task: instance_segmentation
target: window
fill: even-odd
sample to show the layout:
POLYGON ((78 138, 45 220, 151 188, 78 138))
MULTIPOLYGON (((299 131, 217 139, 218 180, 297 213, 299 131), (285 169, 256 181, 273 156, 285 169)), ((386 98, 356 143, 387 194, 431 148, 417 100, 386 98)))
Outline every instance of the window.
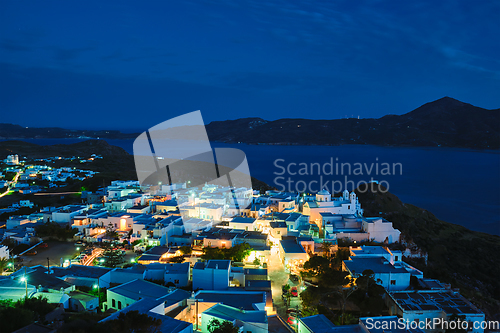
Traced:
POLYGON ((112 307, 116 307, 115 299, 112 299, 112 307))
POLYGON ((121 310, 122 306, 122 305, 121 301, 118 301, 118 309, 121 310))
POLYGON ((392 285, 396 285, 396 280, 391 280, 390 283, 392 285))
POLYGON ((175 281, 174 279, 174 284, 179 284, 179 280, 177 278, 175 281))
POLYGON ((280 233, 279 229, 277 232, 278 236, 280 233))
POLYGON ((399 259, 399 257, 397 256, 395 256, 395 261, 398 261, 399 259))

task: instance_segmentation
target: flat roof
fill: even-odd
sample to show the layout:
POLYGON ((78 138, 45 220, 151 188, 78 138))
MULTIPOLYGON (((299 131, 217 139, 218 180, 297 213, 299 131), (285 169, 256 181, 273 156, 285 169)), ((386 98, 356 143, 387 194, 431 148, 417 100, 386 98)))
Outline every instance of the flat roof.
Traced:
POLYGON ((391 253, 385 248, 381 246, 364 246, 364 245, 359 248, 352 248, 351 250, 356 256, 359 255, 386 255, 391 253))
POLYGON ((244 322, 257 323, 267 323, 267 315, 266 311, 262 310, 250 310, 242 311, 237 307, 230 306, 223 304, 218 303, 202 313, 202 315, 204 314, 223 319, 230 321, 239 320, 244 322))
POLYGON ((234 223, 252 223, 256 220, 255 218, 239 217, 235 217, 229 222, 234 223))
POLYGON ((342 332, 363 333, 359 325, 354 325, 336 326, 322 314, 314 315, 313 316, 305 317, 299 319, 308 329, 314 333, 323 333, 338 332, 342 332))
POLYGON ((302 245, 298 244, 295 239, 283 239, 279 241, 285 253, 305 253, 305 251, 302 245))
POLYGON ((216 269, 227 270, 230 266, 231 261, 229 260, 209 260, 206 266, 206 268, 216 269))
POLYGON ((109 289, 108 290, 132 299, 137 300, 147 297, 155 299, 168 295, 170 293, 168 288, 159 285, 154 283, 139 279, 136 279, 131 281, 109 289))
POLYGON ((96 278, 100 277, 113 269, 110 268, 91 266, 75 265, 71 265, 66 268, 59 267, 55 266, 51 266, 50 268, 52 272, 50 275, 57 276, 57 277, 72 276, 83 277, 96 278))
POLYGON ((483 313, 457 292, 449 291, 402 291, 400 292, 392 292, 390 293, 392 297, 404 311, 423 311, 430 310, 435 311, 440 309, 444 311, 449 315, 454 314, 481 314, 483 313))
POLYGON ((187 327, 192 326, 192 324, 184 321, 179 320, 163 315, 158 314, 154 312, 148 311, 159 305, 164 301, 162 300, 156 300, 144 298, 119 311, 114 313, 99 322, 105 322, 111 320, 116 320, 121 313, 126 313, 130 311, 139 311, 139 313, 145 313, 153 318, 162 320, 159 329, 160 332, 170 332, 175 333, 184 331, 187 327))
POLYGON ((365 258, 351 257, 351 260, 345 260, 343 261, 351 273, 356 274, 362 274, 363 271, 369 269, 376 273, 405 273, 410 274, 408 271, 401 267, 396 267, 389 263, 385 258, 381 257, 369 257, 365 258))
POLYGON ((196 299, 202 300, 205 302, 221 303, 230 306, 234 307, 238 309, 242 308, 245 310, 255 310, 254 304, 259 303, 266 303, 266 295, 264 291, 246 291, 240 290, 236 291, 228 290, 214 291, 204 290, 200 290, 195 296, 196 299))
POLYGON ((282 221, 278 221, 280 222, 271 222, 269 223, 271 228, 287 228, 287 226, 286 222, 282 221))

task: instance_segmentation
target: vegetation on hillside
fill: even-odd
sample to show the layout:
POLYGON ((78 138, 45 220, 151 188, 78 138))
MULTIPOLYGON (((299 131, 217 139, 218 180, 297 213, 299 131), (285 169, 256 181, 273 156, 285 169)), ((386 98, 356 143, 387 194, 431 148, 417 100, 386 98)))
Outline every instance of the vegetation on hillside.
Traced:
POLYGON ((500 242, 499 236, 473 231, 462 226, 446 222, 438 219, 428 211, 410 204, 403 203, 394 195, 386 191, 384 187, 374 187, 374 191, 365 193, 357 189, 356 193, 363 205, 365 216, 381 216, 393 222, 394 227, 401 231, 404 243, 417 246, 428 254, 428 261, 406 259, 406 261, 423 271, 426 277, 438 279, 445 283, 449 283, 454 287, 460 288, 462 294, 479 306, 489 317, 498 319, 500 315, 500 272, 500 242))

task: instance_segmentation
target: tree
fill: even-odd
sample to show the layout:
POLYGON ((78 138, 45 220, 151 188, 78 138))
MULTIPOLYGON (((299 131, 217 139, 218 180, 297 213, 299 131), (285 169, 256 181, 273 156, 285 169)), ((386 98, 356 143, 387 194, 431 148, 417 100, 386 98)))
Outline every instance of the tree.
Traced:
POLYGON ((243 261, 246 257, 250 255, 250 254, 253 250, 248 243, 244 243, 238 244, 228 249, 229 253, 230 259, 234 261, 239 262, 243 261))
POLYGON ((169 259, 169 262, 174 263, 183 263, 184 261, 185 260, 183 255, 179 255, 181 256, 175 256, 169 259))
POLYGON ((106 326, 109 327, 111 332, 138 333, 153 333, 160 332, 160 327, 163 320, 154 318, 144 313, 140 313, 137 309, 133 311, 129 311, 125 313, 121 312, 117 319, 105 322, 106 326))
POLYGON ((319 248, 323 253, 325 257, 330 257, 331 253, 331 250, 333 246, 333 242, 323 241, 319 248))
POLYGON ((136 239, 138 240, 133 241, 131 245, 134 246, 138 245, 142 243, 142 240, 140 239, 136 239))
POLYGON ((348 298, 357 290, 357 286, 353 283, 352 284, 353 280, 349 277, 345 278, 348 280, 347 287, 345 287, 342 285, 338 286, 334 291, 330 293, 336 295, 341 307, 342 318, 341 321, 341 325, 344 325, 345 313, 345 308, 347 301, 348 298))
POLYGON ((243 261, 253 250, 248 243, 242 243, 234 246, 230 248, 224 249, 213 247, 205 247, 203 250, 204 253, 202 254, 201 258, 205 260, 217 259, 218 260, 230 260, 234 261, 239 262, 243 261))
POLYGON ((103 264, 103 265, 107 267, 114 268, 123 263, 124 261, 124 256, 122 252, 118 250, 110 248, 103 253, 103 256, 105 260, 103 264))
POLYGON ((192 249, 191 246, 182 246, 178 249, 185 255, 190 255, 192 253, 192 249))
POLYGON ((0 259, 0 273, 1 275, 8 266, 9 260, 7 258, 3 257, 1 258, 0 259))
POLYGON ((116 231, 111 223, 110 222, 108 226, 106 229, 105 238, 115 240, 119 239, 119 235, 117 231, 116 231))
POLYGON ((208 331, 211 333, 237 333, 239 332, 239 328, 234 325, 234 324, 226 320, 220 321, 216 319, 213 319, 209 322, 208 327, 208 331))
POLYGON ((304 272, 309 274, 307 275, 314 276, 318 276, 326 272, 330 266, 330 262, 327 258, 320 256, 315 255, 310 257, 308 261, 305 262, 303 268, 306 272, 304 272))

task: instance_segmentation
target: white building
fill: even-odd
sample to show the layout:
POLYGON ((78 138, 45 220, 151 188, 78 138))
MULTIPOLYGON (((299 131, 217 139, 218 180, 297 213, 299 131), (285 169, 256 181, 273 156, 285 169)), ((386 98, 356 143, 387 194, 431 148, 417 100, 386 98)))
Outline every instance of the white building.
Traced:
POLYGON ((235 217, 230 221, 229 222, 229 228, 234 229, 240 230, 253 231, 257 230, 257 225, 256 220, 255 218, 251 218, 241 217, 237 216, 239 217, 235 217))
POLYGON ((380 217, 366 217, 356 216, 352 214, 333 214, 328 212, 326 213, 320 213, 322 219, 321 226, 326 235, 336 235, 337 239, 345 238, 354 241, 372 241, 389 244, 400 241, 400 236, 401 232, 397 229, 394 229, 392 222, 380 217))
POLYGON ((350 194, 346 189, 343 193, 343 196, 339 198, 332 198, 330 193, 326 190, 322 190, 317 193, 314 201, 305 201, 303 208, 303 214, 309 216, 309 221, 315 223, 321 228, 321 217, 320 213, 345 214, 351 214, 362 217, 363 211, 356 195, 353 190, 350 194))
MULTIPOLYGON (((412 270, 406 268, 406 264, 402 262, 397 262, 393 265, 384 257, 364 257, 360 258, 355 256, 343 261, 343 270, 348 272, 351 277, 358 278, 366 270, 370 270, 374 272, 374 278, 376 282, 388 290, 406 290, 410 285, 410 278, 412 274, 412 270)), ((417 277, 423 277, 423 275, 420 271, 413 269, 417 273, 417 277)))
POLYGON ((203 262, 198 262, 194 265, 192 273, 193 286, 193 290, 199 289, 208 290, 225 290, 229 288, 230 284, 230 278, 231 260, 209 260, 207 263, 203 262))
POLYGON ((4 258, 6 259, 10 259, 9 250, 8 246, 0 245, 0 259, 4 258))
MULTIPOLYGON (((386 292, 385 300, 391 315, 395 315, 411 322, 421 322, 425 323, 432 322, 436 319, 449 321, 451 316, 454 314, 465 317, 465 321, 469 323, 469 328, 466 332, 481 333, 485 331, 481 326, 485 319, 485 314, 456 291, 440 289, 442 290, 426 290, 386 292)), ((424 330, 428 333, 443 332, 445 329, 432 329, 430 330, 424 330)))
POLYGON ((15 155, 8 155, 4 162, 5 163, 9 165, 18 165, 20 164, 19 160, 19 156, 17 154, 15 155))

